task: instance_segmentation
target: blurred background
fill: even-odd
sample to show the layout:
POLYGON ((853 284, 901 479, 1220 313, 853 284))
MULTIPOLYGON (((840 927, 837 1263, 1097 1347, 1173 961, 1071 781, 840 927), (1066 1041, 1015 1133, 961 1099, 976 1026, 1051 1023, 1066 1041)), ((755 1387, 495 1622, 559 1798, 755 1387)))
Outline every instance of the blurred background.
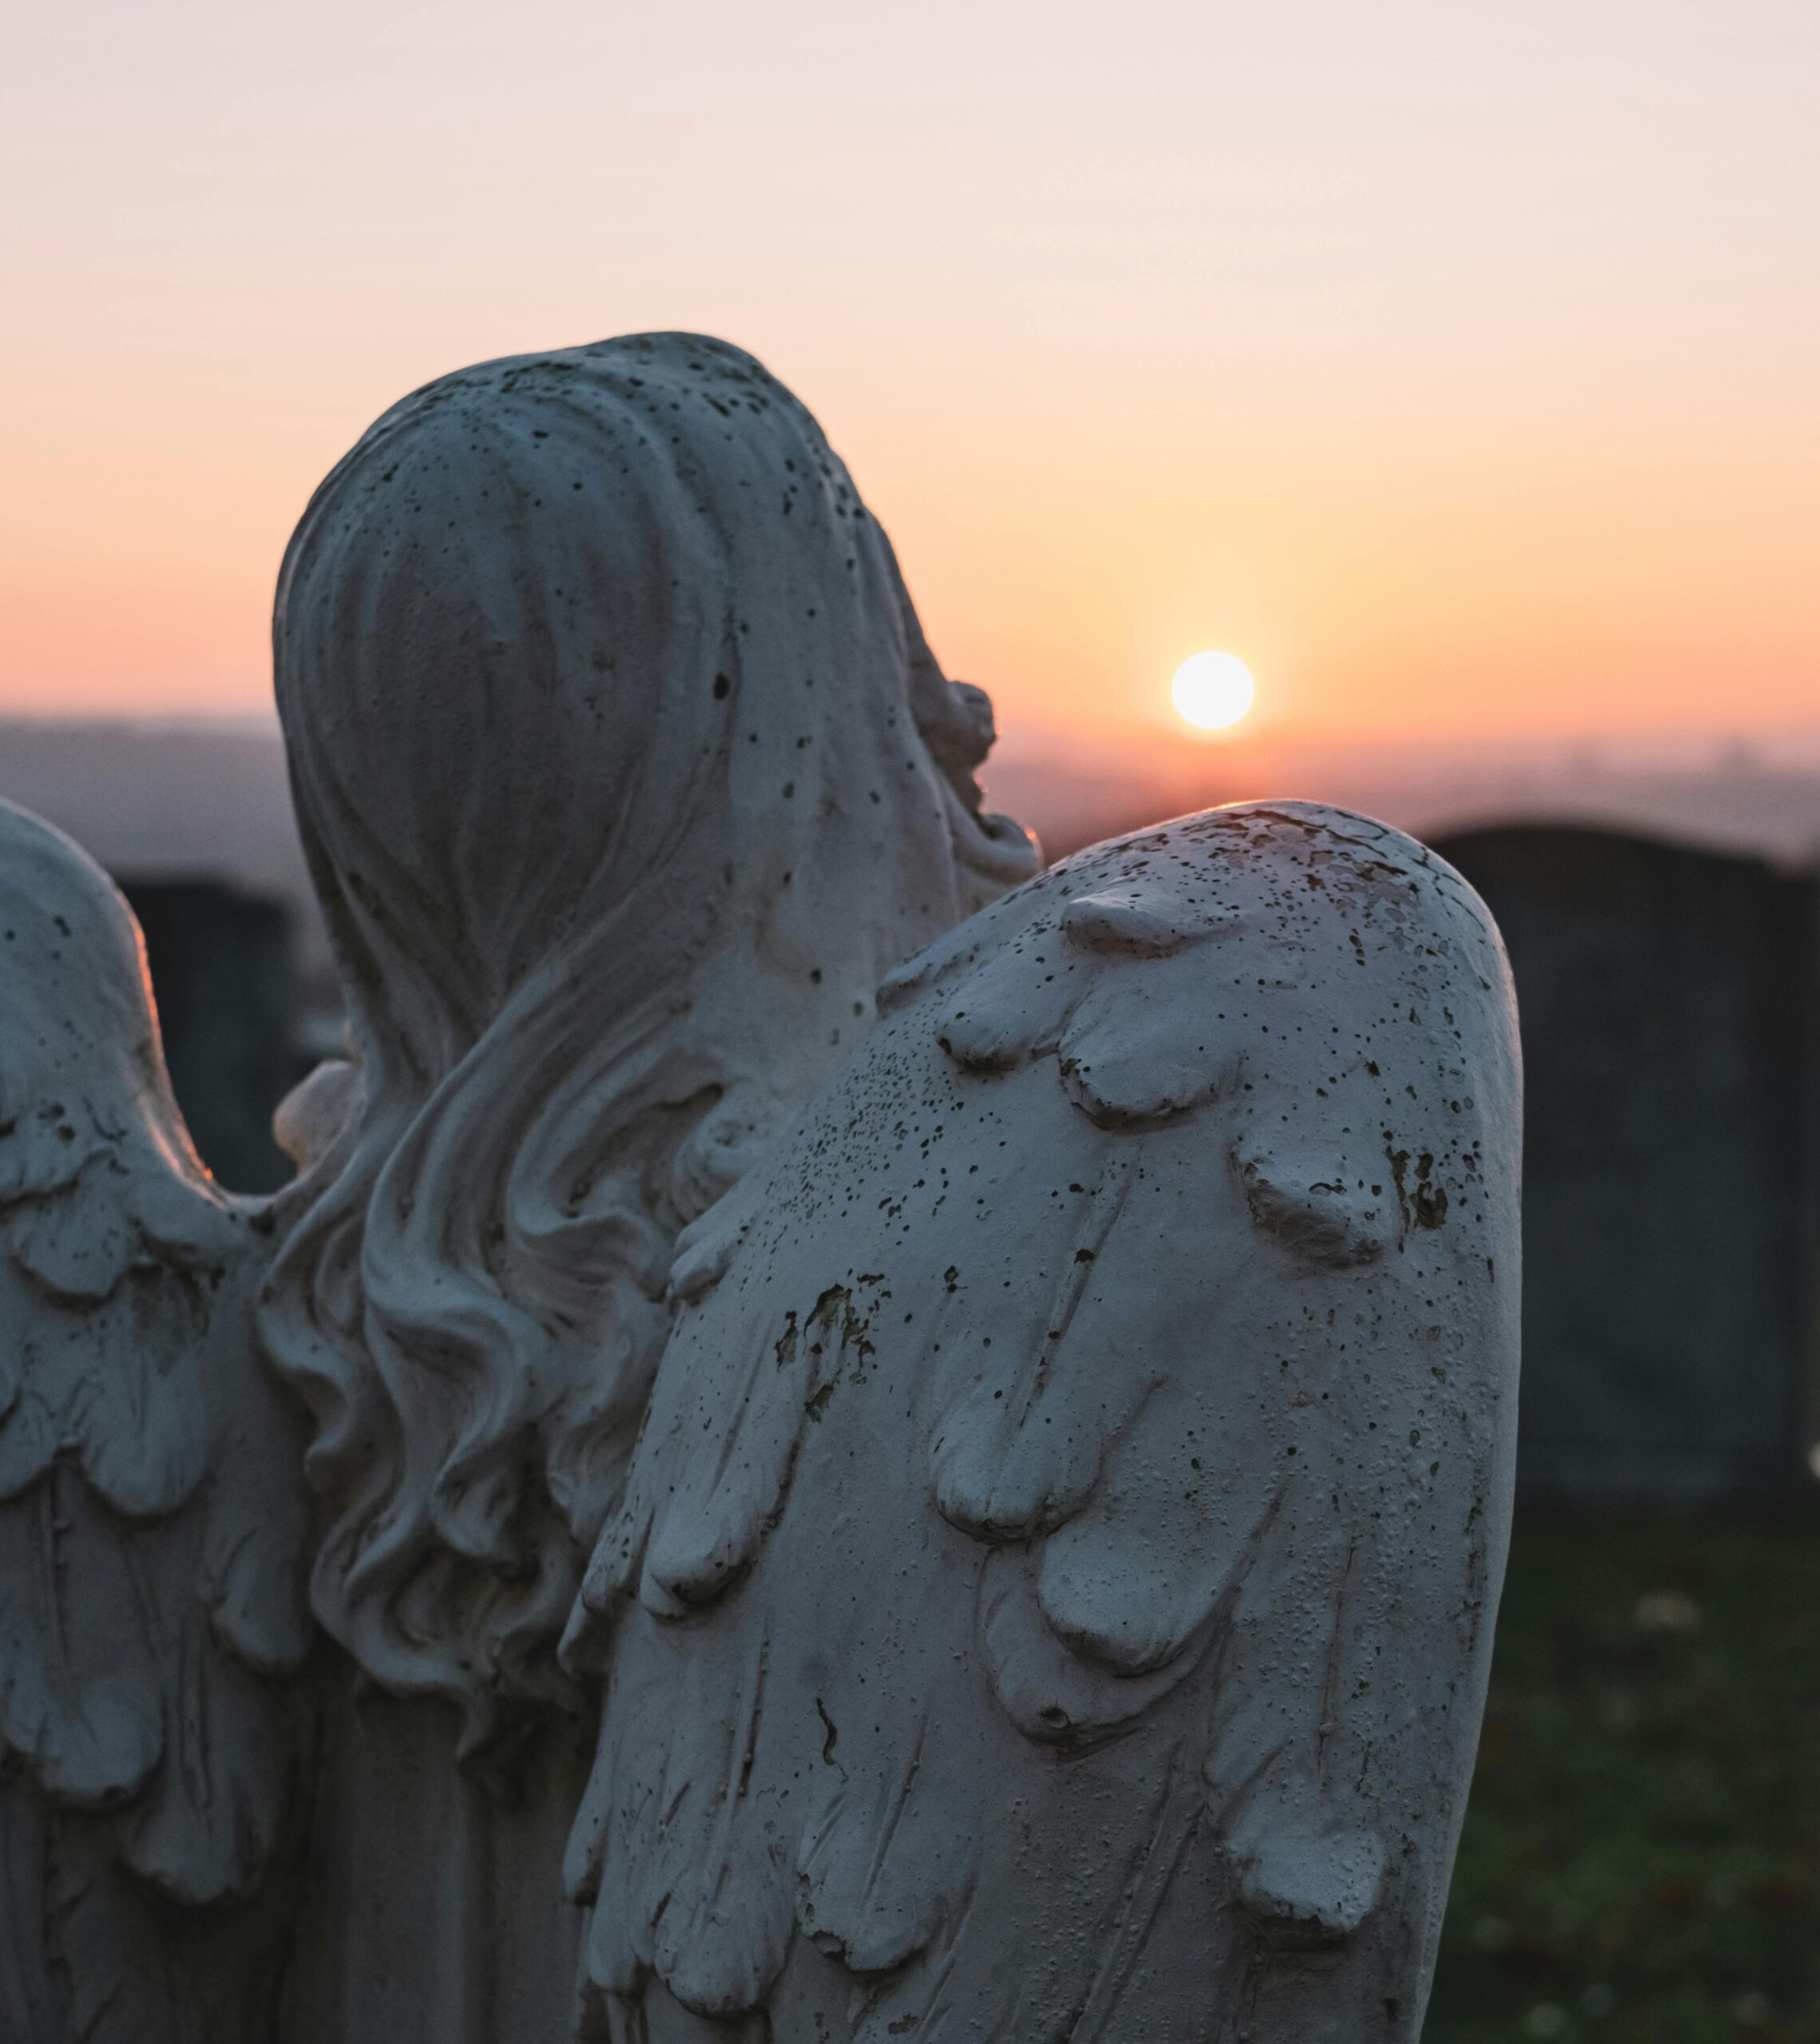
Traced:
POLYGON ((11 26, 0 84, 0 249, 11 310, 0 344, 0 791, 61 823, 119 875, 142 917, 177 1088, 207 1160, 236 1188, 279 1182, 271 1105, 339 1036, 336 992, 296 848, 270 700, 266 619, 280 552, 315 481, 397 395, 463 362, 656 326, 715 331, 758 352, 818 413, 896 544, 938 653, 999 706, 989 793, 1056 853, 1188 808, 1260 794, 1317 796, 1366 810, 1435 842, 1486 895, 1512 949, 1529 1071, 1522 1500, 1485 1730, 1427 2034, 1438 2044, 1513 2039, 1820 2040, 1820 1524, 1814 1460, 1820 1155, 1820 17, 1812 0, 1534 0, 1523 9, 1307 0, 1247 10, 1205 0, 925 0, 914 9, 798 0, 672 10, 551 0, 530 17, 451 0, 320 0, 308 10, 69 0, 11 26), (1172 686, 1184 661, 1213 652, 1243 663, 1254 690, 1209 703, 1172 686))

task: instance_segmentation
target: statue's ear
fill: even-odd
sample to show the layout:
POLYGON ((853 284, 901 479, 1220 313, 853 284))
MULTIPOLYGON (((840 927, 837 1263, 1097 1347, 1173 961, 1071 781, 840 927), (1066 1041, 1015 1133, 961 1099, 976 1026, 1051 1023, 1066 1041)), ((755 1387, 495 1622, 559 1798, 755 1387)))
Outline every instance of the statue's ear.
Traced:
POLYGON ((343 1059, 319 1063, 280 1103, 272 1118, 274 1139, 303 1175, 308 1173, 334 1146, 339 1137, 357 1123, 365 1099, 364 1077, 359 1065, 343 1059))

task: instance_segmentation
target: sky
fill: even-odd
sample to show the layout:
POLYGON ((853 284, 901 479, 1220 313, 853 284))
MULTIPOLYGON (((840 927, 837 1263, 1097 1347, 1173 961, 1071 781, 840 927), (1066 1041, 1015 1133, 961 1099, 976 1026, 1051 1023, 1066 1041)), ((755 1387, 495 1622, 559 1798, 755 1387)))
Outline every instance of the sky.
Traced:
POLYGON ((61 0, 10 30, 0 73, 0 713, 244 715, 269 707, 268 605, 280 551, 315 481, 394 398, 463 362, 656 327, 713 331, 755 351, 817 412, 895 541, 932 640, 950 671, 990 687, 1007 725, 1094 743, 1169 731, 1171 672, 1200 648, 1237 652, 1258 676, 1258 731, 1390 741, 1766 735, 1820 730, 1820 7, 1812 0, 1529 0, 1510 2, 944 0, 494 6, 340 0, 278 9, 250 0, 61 0))

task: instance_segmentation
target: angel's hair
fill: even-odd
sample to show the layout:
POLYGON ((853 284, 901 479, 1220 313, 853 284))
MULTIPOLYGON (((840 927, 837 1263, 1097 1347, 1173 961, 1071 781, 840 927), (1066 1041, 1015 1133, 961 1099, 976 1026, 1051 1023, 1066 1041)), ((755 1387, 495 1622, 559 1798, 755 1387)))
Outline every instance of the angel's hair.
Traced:
POLYGON ((860 1029, 885 970, 1031 868, 1029 840, 979 809, 972 772, 991 741, 985 699, 943 678, 925 644, 887 541, 807 412, 750 356, 700 337, 657 334, 483 365, 430 384, 384 414, 321 485, 287 549, 274 616, 275 670, 299 824, 347 988, 364 1103, 300 1185, 262 1317, 269 1352, 315 1414, 311 1468, 330 1517, 313 1588, 319 1616, 387 1686, 447 1693, 481 1721, 496 1693, 549 1693, 559 1681, 550 1653, 585 1551, 618 1486, 666 1325, 662 1293, 675 1231, 719 1195, 860 1029))

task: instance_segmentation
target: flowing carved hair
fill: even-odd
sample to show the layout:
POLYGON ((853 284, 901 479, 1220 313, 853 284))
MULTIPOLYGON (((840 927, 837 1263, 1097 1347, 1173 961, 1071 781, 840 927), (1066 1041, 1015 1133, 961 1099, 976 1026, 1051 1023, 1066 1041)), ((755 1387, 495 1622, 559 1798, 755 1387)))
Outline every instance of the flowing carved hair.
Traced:
POLYGON ((565 1695, 553 1652, 581 1559, 619 1486, 668 1325, 664 1291, 675 1233, 716 1198, 868 1024, 875 984, 892 965, 1033 869, 1033 847, 1017 827, 980 814, 973 772, 992 740, 985 697, 944 679, 925 644, 888 543, 809 414, 750 356, 700 337, 654 334, 484 365, 431 383, 384 414, 319 489, 287 549, 274 613, 275 671, 299 821, 347 988, 359 1103, 284 1204, 285 1238, 261 1311, 268 1351, 314 1415, 310 1468, 327 1519, 312 1585, 317 1615, 386 1687, 452 1697, 480 1737, 502 1697, 565 1695))

